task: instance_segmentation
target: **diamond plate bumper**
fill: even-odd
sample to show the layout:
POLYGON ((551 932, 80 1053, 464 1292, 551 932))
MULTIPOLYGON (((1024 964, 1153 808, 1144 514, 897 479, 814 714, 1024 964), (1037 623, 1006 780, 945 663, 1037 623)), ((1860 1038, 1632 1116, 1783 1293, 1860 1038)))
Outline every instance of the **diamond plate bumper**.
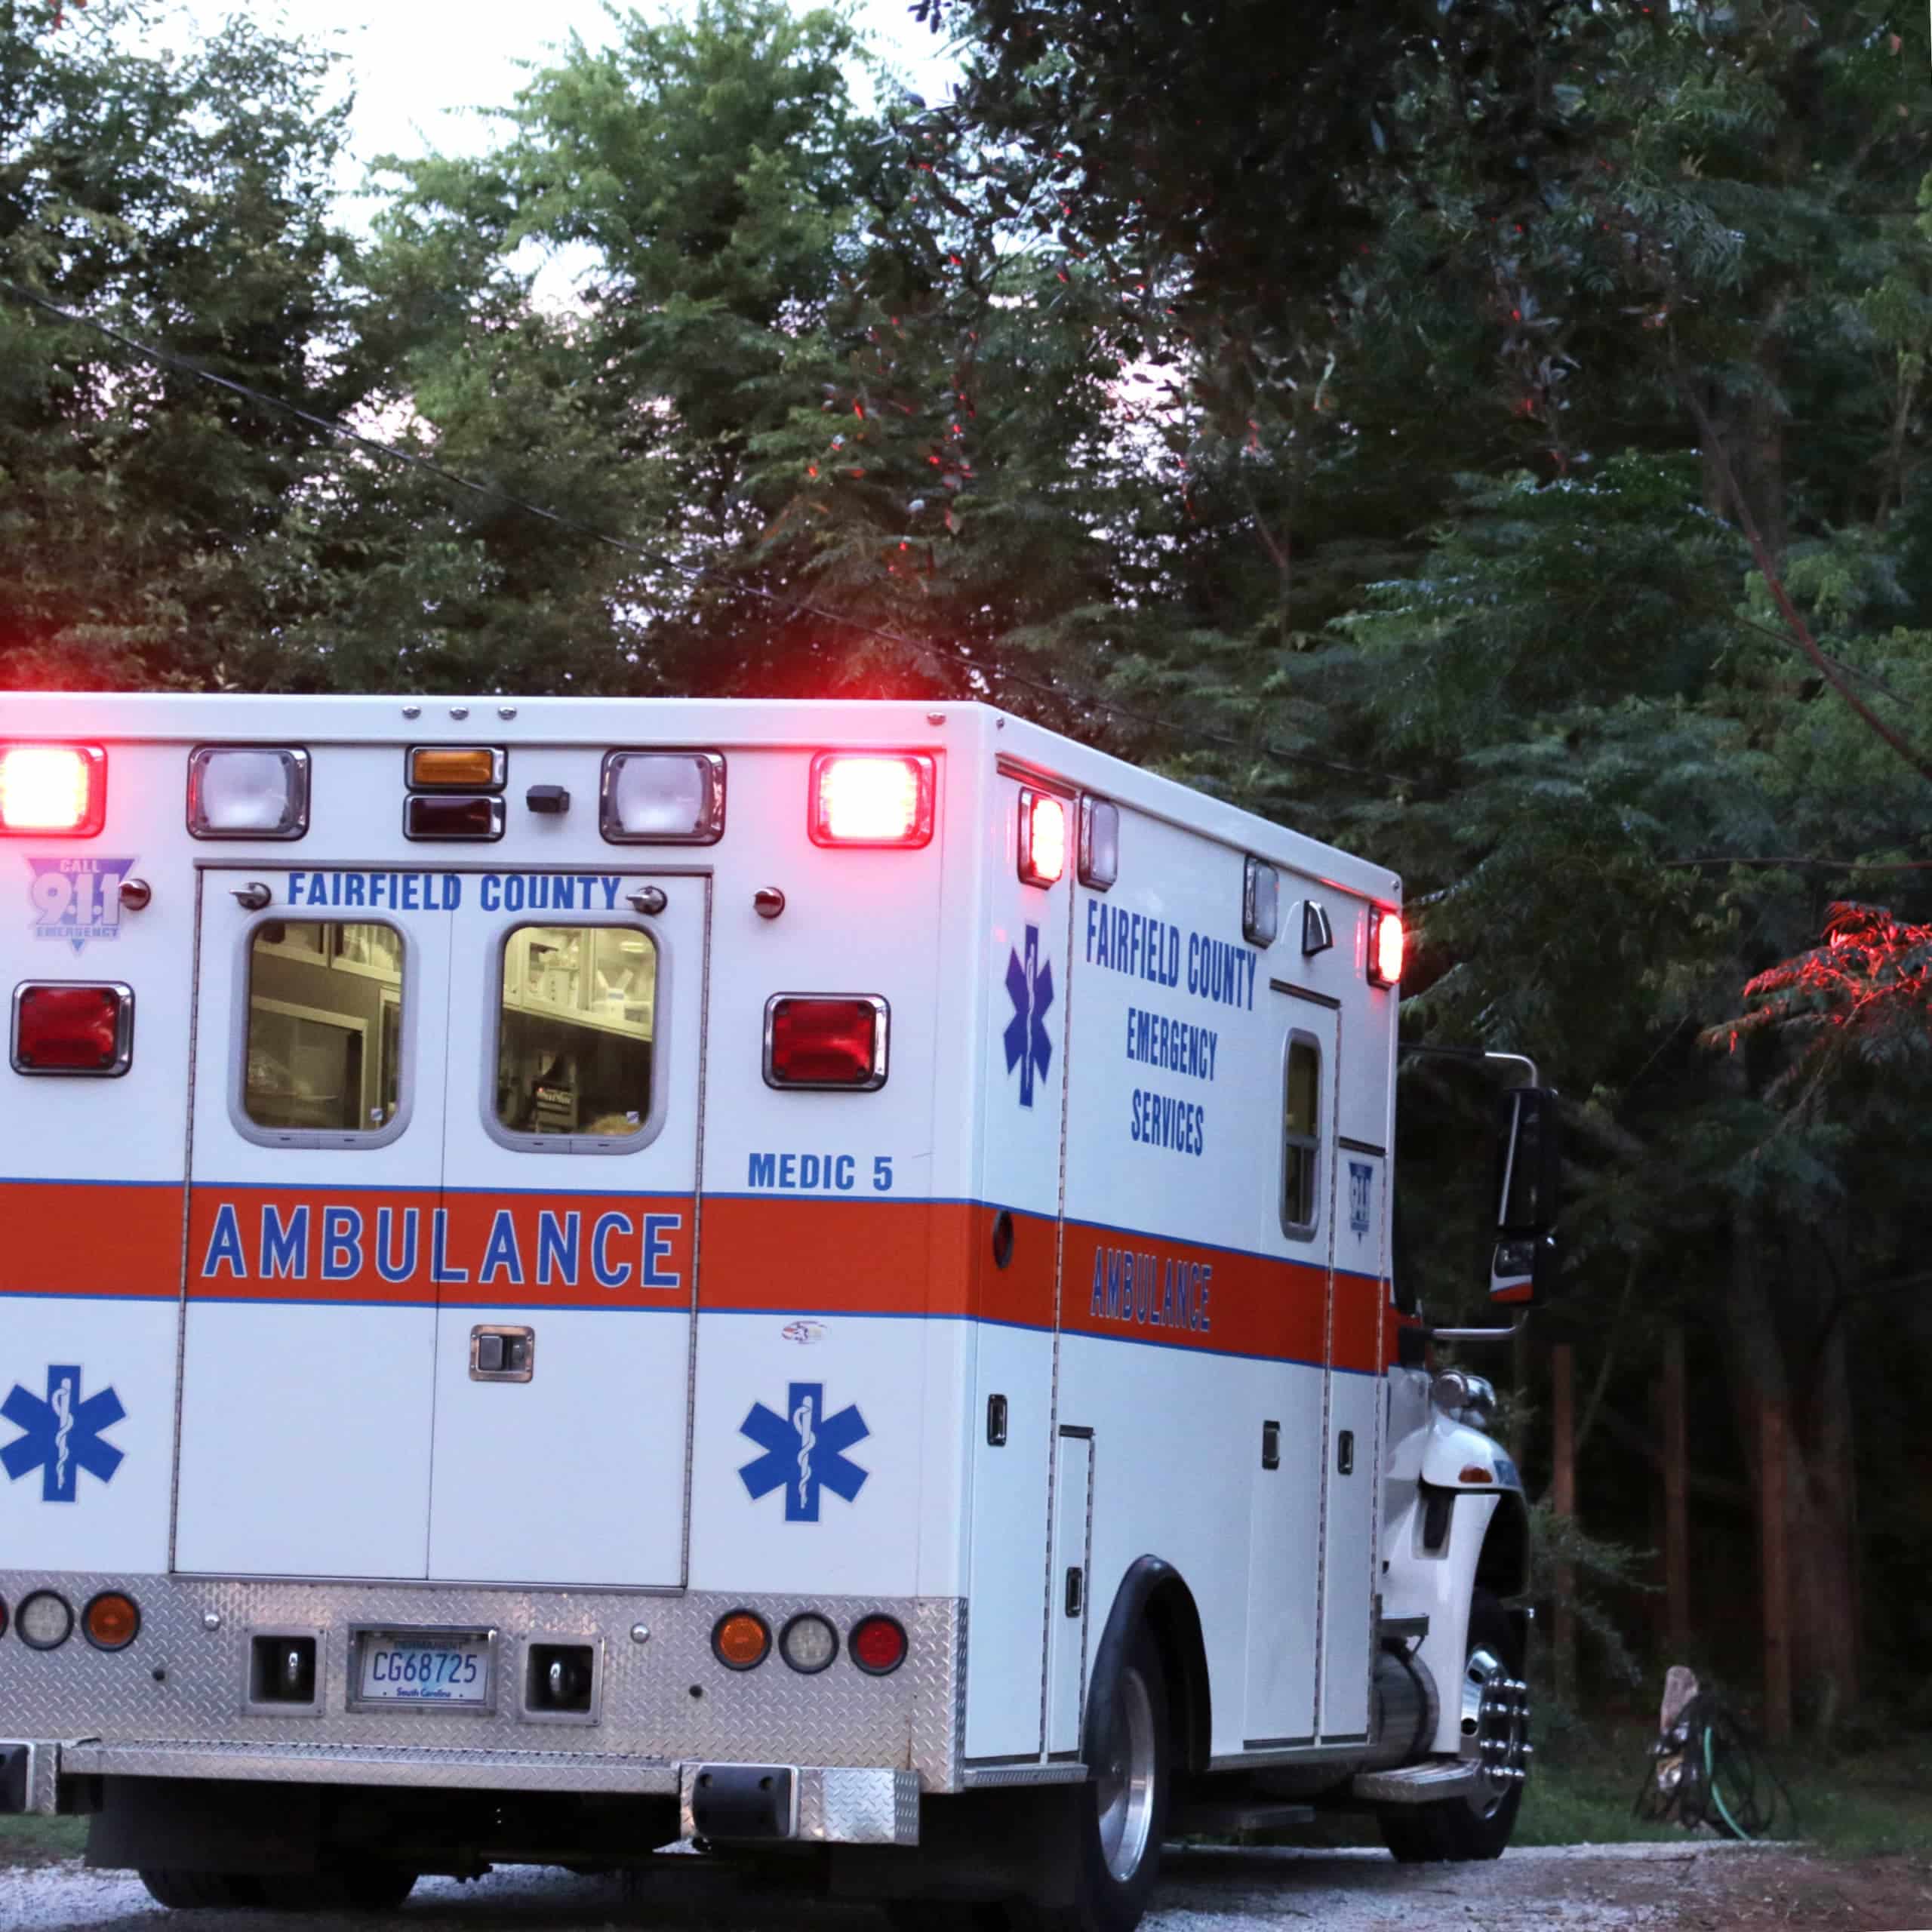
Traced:
POLYGON ((125 1775, 631 1793, 678 1793, 682 1764, 776 1763, 889 1781, 862 1800, 836 1778, 801 1803, 801 1835, 820 1817, 828 1835, 853 1807, 878 1806, 896 1817, 897 1774, 909 1776, 913 1793, 959 1789, 964 1611, 958 1600, 682 1595, 371 1583, 239 1581, 147 1576, 0 1572, 0 1600, 14 1602, 35 1588, 56 1589, 76 1605, 106 1589, 126 1592, 141 1606, 141 1634, 123 1651, 104 1654, 75 1636, 51 1653, 0 1644, 0 1709, 10 1735, 35 1744, 31 1807, 51 1810, 56 1776, 125 1775), (495 1708, 485 1710, 350 1710, 351 1630, 355 1626, 485 1629, 498 1632, 495 1708), (844 1632, 864 1615, 881 1611, 900 1619, 909 1637, 907 1663, 888 1677, 868 1676, 841 1654, 831 1668, 809 1676, 789 1670, 776 1654, 752 1672, 728 1671, 712 1654, 711 1632, 721 1615, 749 1604, 777 1629, 800 1610, 818 1611, 844 1632), (528 1647, 568 1639, 596 1646, 601 1675, 595 1719, 562 1733, 525 1708, 528 1647), (249 1703, 251 1647, 254 1634, 311 1630, 319 1636, 315 1705, 281 1711, 249 1703))

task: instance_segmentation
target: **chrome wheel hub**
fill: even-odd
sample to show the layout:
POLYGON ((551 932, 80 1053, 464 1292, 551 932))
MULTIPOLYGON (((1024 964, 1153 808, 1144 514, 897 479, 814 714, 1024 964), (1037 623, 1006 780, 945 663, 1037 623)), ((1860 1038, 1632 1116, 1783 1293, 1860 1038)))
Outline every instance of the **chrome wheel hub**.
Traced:
POLYGON ((1491 1650, 1479 1647, 1469 1655, 1462 1686, 1460 1726, 1465 1757, 1475 1757, 1481 1770, 1481 1789, 1468 1801, 1480 1817, 1491 1817, 1525 1778, 1534 1752, 1530 1740, 1530 1697, 1527 1683, 1511 1676, 1503 1661, 1491 1650))
POLYGON ((1099 1769, 1096 1790, 1100 1849, 1109 1873, 1118 1883, 1133 1879, 1146 1854, 1153 1820, 1158 1750, 1152 1703, 1146 1682, 1138 1672, 1130 1668, 1123 1673, 1106 1762, 1099 1769))

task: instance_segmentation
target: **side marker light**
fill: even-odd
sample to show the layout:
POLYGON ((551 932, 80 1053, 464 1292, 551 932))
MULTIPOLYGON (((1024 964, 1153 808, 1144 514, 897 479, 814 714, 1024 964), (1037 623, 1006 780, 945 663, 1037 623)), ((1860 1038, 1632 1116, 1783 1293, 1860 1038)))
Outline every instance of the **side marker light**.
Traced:
POLYGON ((1367 971, 1371 984, 1392 988, 1399 984, 1404 962, 1405 937, 1401 915, 1393 911, 1378 908, 1371 914, 1367 971))

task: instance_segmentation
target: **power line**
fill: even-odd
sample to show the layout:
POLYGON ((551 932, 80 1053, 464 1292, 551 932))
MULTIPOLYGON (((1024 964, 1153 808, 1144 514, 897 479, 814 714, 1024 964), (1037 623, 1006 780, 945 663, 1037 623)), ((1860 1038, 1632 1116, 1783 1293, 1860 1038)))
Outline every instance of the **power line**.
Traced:
MULTIPOLYGON (((479 481, 418 454, 358 431, 337 418, 323 417, 243 382, 227 377, 183 355, 133 337, 94 317, 70 309, 11 281, 0 277, 0 293, 71 325, 91 330, 140 356, 281 414, 375 457, 418 469, 466 494, 510 507, 697 585, 718 583, 710 570, 667 559, 636 544, 495 485, 479 481)), ((1264 756, 1346 777, 1392 783, 1388 774, 1266 743, 1257 744, 1208 728, 1183 724, 1063 685, 1051 684, 1005 667, 984 663, 962 652, 903 635, 864 620, 825 609, 793 595, 740 581, 724 587, 786 611, 852 630, 936 662, 963 666, 981 676, 1018 686, 1060 703, 1069 703, 1171 736, 1222 746, 1250 757, 1264 756)))

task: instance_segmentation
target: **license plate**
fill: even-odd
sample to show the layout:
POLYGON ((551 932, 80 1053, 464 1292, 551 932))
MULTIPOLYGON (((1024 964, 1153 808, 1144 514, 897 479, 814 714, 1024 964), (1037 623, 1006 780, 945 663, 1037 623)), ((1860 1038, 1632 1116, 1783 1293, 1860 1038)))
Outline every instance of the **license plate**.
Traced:
POLYGON ((489 1706, 491 1703, 492 1644, 487 1634, 469 1633, 367 1632, 361 1640, 358 1703, 407 1706, 489 1706))

